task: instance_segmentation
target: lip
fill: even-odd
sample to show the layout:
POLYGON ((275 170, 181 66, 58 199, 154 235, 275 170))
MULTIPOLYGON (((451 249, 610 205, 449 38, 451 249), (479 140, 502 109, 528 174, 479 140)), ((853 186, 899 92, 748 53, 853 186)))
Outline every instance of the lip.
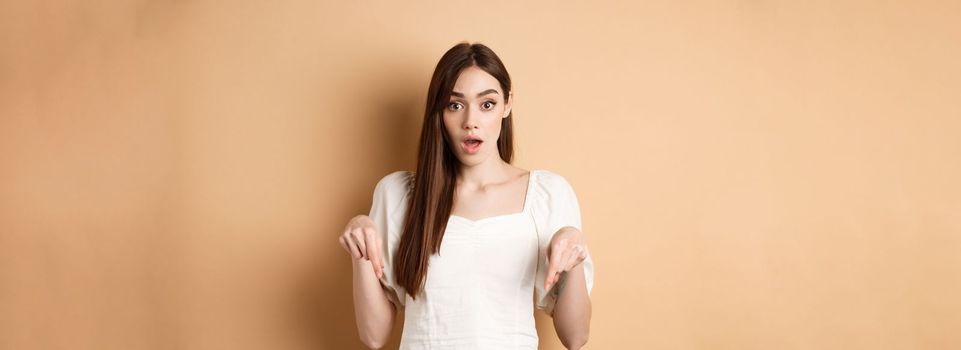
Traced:
POLYGON ((481 145, 484 141, 482 139, 474 135, 468 135, 462 139, 461 146, 464 152, 471 155, 476 154, 480 149, 481 145), (475 145, 469 145, 468 142, 470 140, 477 140, 481 142, 475 145))
POLYGON ((462 138, 462 142, 465 142, 469 140, 475 140, 482 141, 483 143, 483 138, 482 140, 479 136, 473 135, 468 135, 462 138))

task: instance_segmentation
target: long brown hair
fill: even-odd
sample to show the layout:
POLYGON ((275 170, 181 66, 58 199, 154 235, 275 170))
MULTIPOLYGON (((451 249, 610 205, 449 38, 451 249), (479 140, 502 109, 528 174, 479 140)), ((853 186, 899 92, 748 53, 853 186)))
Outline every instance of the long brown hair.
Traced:
MULTIPOLYGON (((452 207, 457 175, 460 163, 451 148, 451 144, 443 122, 443 114, 457 78, 465 68, 476 66, 496 78, 501 86, 503 96, 510 98, 511 80, 503 63, 491 49, 479 43, 471 44, 464 42, 454 46, 441 57, 434 71, 429 86, 418 152, 417 169, 413 179, 409 204, 393 268, 397 282, 414 300, 421 291, 425 281, 430 257, 439 251, 452 207)), ((512 113, 502 120, 501 129, 497 144, 500 157, 509 164, 513 157, 512 113)))

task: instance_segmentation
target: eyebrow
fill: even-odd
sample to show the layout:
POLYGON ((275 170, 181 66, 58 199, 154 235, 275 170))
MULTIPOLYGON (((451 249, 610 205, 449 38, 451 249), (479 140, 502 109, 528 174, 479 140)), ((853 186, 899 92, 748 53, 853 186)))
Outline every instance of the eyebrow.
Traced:
MULTIPOLYGON (((497 94, 498 92, 497 90, 493 89, 488 89, 478 94, 477 95, 478 98, 491 93, 497 94)), ((454 96, 463 98, 464 94, 459 92, 453 91, 450 93, 454 96)))

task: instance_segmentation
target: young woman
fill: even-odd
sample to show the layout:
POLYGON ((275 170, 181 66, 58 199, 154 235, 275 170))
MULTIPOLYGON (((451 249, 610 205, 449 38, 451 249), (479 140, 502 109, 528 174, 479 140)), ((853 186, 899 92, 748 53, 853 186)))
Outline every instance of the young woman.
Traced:
POLYGON ((501 60, 485 45, 461 43, 446 52, 437 65, 430 83, 420 141, 416 172, 398 171, 387 175, 376 184, 370 214, 351 218, 339 242, 353 258, 353 294, 357 327, 364 345, 380 349, 390 336, 398 305, 406 308, 400 349, 537 349, 538 342, 533 313, 534 305, 550 314, 563 345, 575 350, 587 343, 591 313, 589 294, 593 283, 593 266, 581 228, 579 205, 572 187, 562 176, 546 170, 527 171, 512 165, 512 94, 510 78, 501 60))

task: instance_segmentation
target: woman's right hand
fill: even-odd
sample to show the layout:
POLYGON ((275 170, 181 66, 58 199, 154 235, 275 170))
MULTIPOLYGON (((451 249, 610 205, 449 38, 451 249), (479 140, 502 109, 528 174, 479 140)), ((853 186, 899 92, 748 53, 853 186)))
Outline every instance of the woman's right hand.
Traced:
POLYGON ((349 221, 345 229, 343 234, 339 237, 339 241, 343 248, 358 262, 363 260, 370 261, 378 278, 381 278, 383 274, 383 265, 380 252, 381 241, 377 233, 372 220, 366 215, 358 215, 349 221))

